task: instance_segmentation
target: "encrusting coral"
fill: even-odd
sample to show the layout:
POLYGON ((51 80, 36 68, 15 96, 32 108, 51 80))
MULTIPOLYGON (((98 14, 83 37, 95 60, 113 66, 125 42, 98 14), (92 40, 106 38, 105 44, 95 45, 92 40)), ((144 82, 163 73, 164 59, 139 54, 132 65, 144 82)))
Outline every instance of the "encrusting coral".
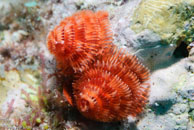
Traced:
POLYGON ((133 17, 133 23, 131 27, 136 33, 138 33, 146 29, 152 30, 153 31, 158 34, 164 42, 164 43, 173 44, 179 44, 179 42, 184 40, 187 43, 192 42, 192 38, 190 37, 192 33, 192 27, 189 27, 189 23, 193 17, 194 9, 194 1, 192 0, 142 0, 139 6, 135 11, 133 17))
POLYGON ((72 106, 76 106, 80 113, 86 117, 93 120, 104 122, 119 121, 128 117, 129 116, 135 117, 142 112, 147 100, 149 93, 149 84, 145 82, 149 79, 149 71, 140 63, 136 57, 128 54, 128 53, 112 44, 112 32, 111 34, 107 12, 101 11, 94 13, 91 11, 85 10, 74 14, 73 16, 65 18, 55 29, 48 34, 48 48, 52 54, 54 54, 58 63, 65 75, 68 74, 76 78, 73 81, 70 77, 69 83, 63 85, 65 86, 63 93, 67 100, 72 106), (72 89, 72 93, 70 93, 65 89, 72 89), (67 68, 70 68, 74 71, 69 72, 67 68))

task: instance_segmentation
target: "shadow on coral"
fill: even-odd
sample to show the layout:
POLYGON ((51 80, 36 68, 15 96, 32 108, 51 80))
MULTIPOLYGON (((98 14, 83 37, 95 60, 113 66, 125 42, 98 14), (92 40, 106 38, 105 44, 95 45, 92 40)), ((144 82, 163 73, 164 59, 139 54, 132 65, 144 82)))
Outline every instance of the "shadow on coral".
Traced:
POLYGON ((156 115, 163 115, 173 106, 174 102, 171 100, 167 100, 169 101, 159 101, 151 106, 151 108, 154 112, 156 115))
POLYGON ((168 60, 168 61, 161 64, 159 64, 155 66, 150 70, 153 71, 164 68, 168 67, 178 62, 182 59, 186 57, 188 57, 189 51, 188 53, 187 46, 183 41, 174 51, 172 56, 171 59, 168 60))
POLYGON ((181 42, 181 43, 175 50, 173 54, 176 58, 181 58, 188 57, 189 53, 187 49, 187 45, 188 46, 185 42, 181 42))

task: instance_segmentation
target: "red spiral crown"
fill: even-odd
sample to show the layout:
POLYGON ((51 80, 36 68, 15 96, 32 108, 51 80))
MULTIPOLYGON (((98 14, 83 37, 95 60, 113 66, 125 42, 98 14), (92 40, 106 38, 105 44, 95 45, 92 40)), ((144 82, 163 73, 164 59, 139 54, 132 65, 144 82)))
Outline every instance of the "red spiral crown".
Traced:
POLYGON ((116 49, 112 51, 112 48, 109 53, 105 54, 89 67, 73 85, 74 95, 78 110, 86 117, 95 120, 106 122, 114 121, 118 121, 125 118, 130 115, 135 117, 142 112, 147 100, 149 89, 149 85, 144 81, 147 81, 149 76, 149 71, 139 62, 135 56, 131 56, 126 53, 122 52, 116 49))
POLYGON ((102 52, 103 48, 107 47, 112 41, 112 33, 110 29, 108 18, 108 13, 103 11, 99 11, 95 13, 89 10, 86 10, 78 12, 71 16, 66 18, 48 34, 47 42, 48 48, 52 54, 54 54, 58 62, 59 67, 60 65, 63 69, 65 68, 72 67, 75 72, 79 71, 83 71, 84 68, 87 68, 88 64, 89 63, 95 60, 95 56, 102 52))

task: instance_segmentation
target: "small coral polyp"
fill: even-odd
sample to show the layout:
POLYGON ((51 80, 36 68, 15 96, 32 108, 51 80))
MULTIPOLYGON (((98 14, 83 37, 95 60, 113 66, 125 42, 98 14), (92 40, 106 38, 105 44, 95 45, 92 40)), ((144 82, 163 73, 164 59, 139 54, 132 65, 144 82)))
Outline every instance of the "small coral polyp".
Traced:
POLYGON ((103 48, 107 47, 112 41, 112 33, 110 29, 108 17, 108 13, 104 11, 99 11, 95 13, 89 10, 85 10, 76 13, 71 16, 66 18, 57 26, 50 32, 48 36, 47 41, 48 48, 52 54, 54 54, 58 62, 58 65, 62 67, 60 68, 65 68, 72 67, 74 71, 81 71, 85 68, 87 68, 88 63, 89 63, 95 59, 94 57, 101 52, 102 52, 103 48))
POLYGON ((67 84, 64 84, 63 93, 69 103, 78 109, 82 115, 92 120, 103 122, 119 121, 128 117, 129 116, 135 117, 143 111, 149 94, 149 84, 147 82, 149 78, 149 72, 138 60, 135 56, 130 55, 126 52, 112 44, 112 33, 110 29, 108 18, 108 13, 103 11, 99 11, 95 13, 91 11, 85 10, 76 13, 72 16, 66 18, 57 26, 48 34, 48 48, 53 55, 54 55, 65 76, 71 72, 71 76, 76 77, 75 80, 68 80, 67 84), (73 93, 68 92, 67 89, 71 89, 73 93), (74 71, 68 71, 70 67, 74 71))
POLYGON ((135 56, 131 56, 126 53, 125 54, 117 49, 111 52, 103 55, 102 57, 89 67, 73 85, 74 95, 78 110, 87 118, 99 121, 107 122, 118 121, 127 118, 129 115, 135 117, 142 112, 144 107, 146 103, 149 92, 149 84, 145 83, 149 77, 149 71, 139 62, 135 56))

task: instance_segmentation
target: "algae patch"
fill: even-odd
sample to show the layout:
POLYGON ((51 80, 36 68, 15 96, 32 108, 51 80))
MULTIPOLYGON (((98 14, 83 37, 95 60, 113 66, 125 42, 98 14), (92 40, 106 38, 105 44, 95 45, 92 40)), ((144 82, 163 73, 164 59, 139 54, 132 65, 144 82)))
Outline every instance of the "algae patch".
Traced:
MULTIPOLYGON (((188 36, 184 34, 189 32, 185 27, 190 20, 191 22, 191 20, 194 15, 194 1, 190 0, 187 1, 183 0, 142 0, 142 1, 139 6, 136 10, 133 17, 133 22, 131 27, 134 31, 138 33, 146 29, 148 29, 152 30, 158 34, 159 34, 162 40, 169 44, 172 43, 176 44, 180 39, 186 39, 184 38, 188 36)), ((190 30, 194 29, 190 27, 189 30, 190 30)))
POLYGON ((17 95, 18 96, 22 96, 18 94, 20 94, 21 89, 23 89, 28 92, 32 95, 33 95, 37 94, 30 88, 34 88, 34 89, 38 87, 40 82, 39 81, 37 78, 39 78, 39 73, 38 71, 34 72, 30 70, 20 71, 15 70, 11 70, 9 71, 5 71, 3 77, 1 74, 0 79, 0 105, 3 105, 5 101, 9 98, 13 96, 14 98, 14 95, 8 95, 12 93, 13 94, 17 93, 17 95), (18 91, 19 92, 14 92, 14 91, 18 91))
POLYGON ((5 77, 0 77, 0 94, 1 92, 0 97, 1 101, 0 99, 0 106, 2 102, 3 103, 7 96, 7 93, 9 90, 18 86, 21 86, 22 82, 20 80, 19 73, 17 71, 13 70, 14 71, 5 72, 5 77))

